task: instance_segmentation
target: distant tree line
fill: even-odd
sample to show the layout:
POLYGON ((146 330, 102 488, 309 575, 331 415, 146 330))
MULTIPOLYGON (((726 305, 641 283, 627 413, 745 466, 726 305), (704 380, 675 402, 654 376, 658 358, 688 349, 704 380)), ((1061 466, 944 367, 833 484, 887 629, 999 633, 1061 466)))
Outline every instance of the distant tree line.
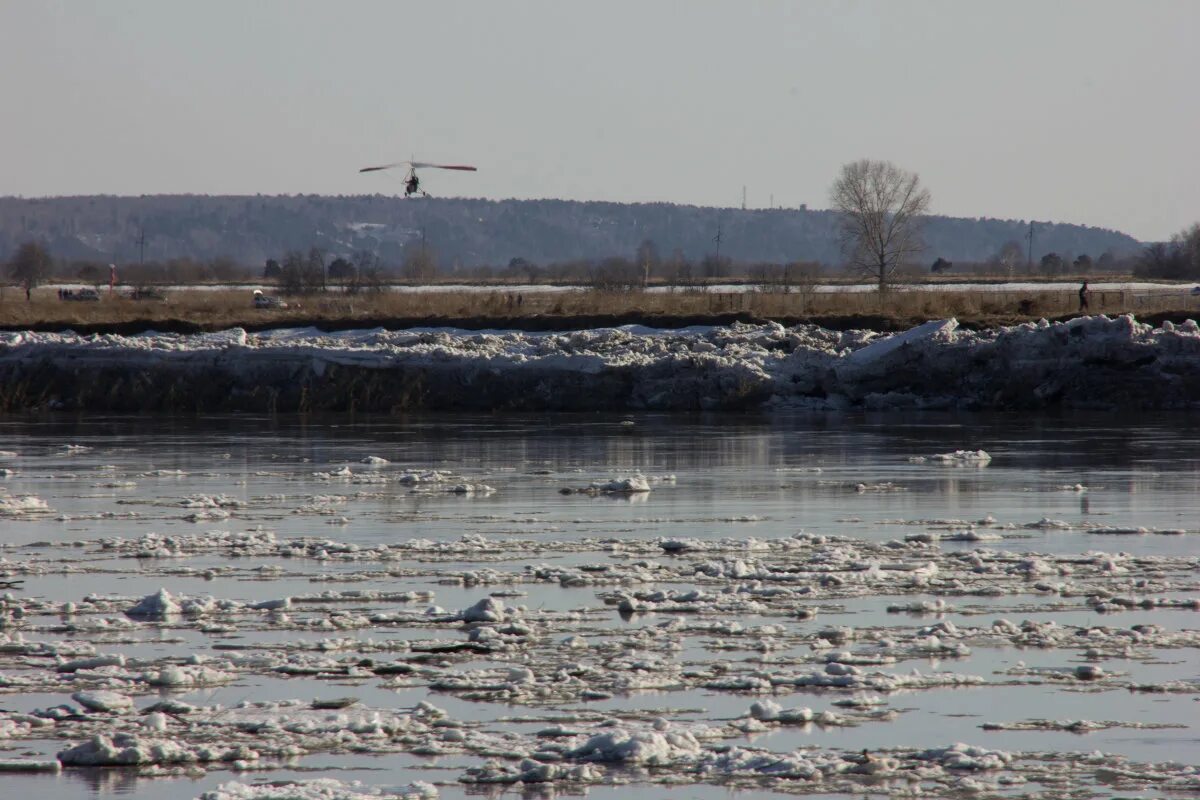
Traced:
POLYGON ((1200 223, 1196 223, 1173 236, 1168 242, 1152 244, 1145 249, 1137 262, 1135 273, 1138 277, 1174 280, 1200 280, 1200 223))
POLYGON ((354 294, 366 291, 379 291, 387 281, 387 277, 376 256, 368 251, 361 251, 348 258, 340 256, 330 259, 325 251, 317 247, 311 247, 306 253, 296 250, 285 253, 281 260, 266 259, 262 274, 263 279, 275 282, 284 294, 311 294, 336 289, 344 293, 354 294))
MULTIPOLYGON (((592 259, 577 259, 540 264, 524 256, 512 256, 505 265, 443 268, 436 248, 423 241, 410 242, 392 263, 365 249, 351 254, 332 254, 319 246, 285 251, 256 267, 239 264, 227 256, 204 260, 185 258, 116 265, 120 285, 139 287, 176 284, 269 283, 285 294, 378 292, 392 283, 425 284, 448 282, 557 284, 589 287, 601 291, 633 291, 650 285, 686 290, 728 281, 764 291, 805 293, 821 282, 856 280, 856 272, 802 260, 779 262, 738 260, 712 252, 693 259, 678 248, 665 255, 654 240, 643 239, 631 254, 592 259)), ((891 264, 887 280, 1057 278, 1134 274, 1146 278, 1185 280, 1200 279, 1200 225, 1196 225, 1166 243, 1151 245, 1137 258, 1105 252, 1094 259, 1089 254, 1047 253, 1029 268, 1026 249, 1015 240, 1006 243, 986 261, 952 261, 937 255, 922 263, 914 257, 891 264)), ((99 286, 107 283, 110 264, 94 260, 54 258, 44 242, 29 241, 21 243, 8 257, 5 272, 8 282, 31 290, 49 281, 99 286)))
MULTIPOLYGON (((124 264, 143 261, 160 264, 179 259, 206 266, 226 256, 238 265, 260 265, 291 250, 306 251, 313 246, 351 261, 359 250, 369 250, 391 268, 399 269, 420 241, 437 250, 439 271, 452 273, 456 266, 501 268, 516 256, 542 265, 620 256, 642 263, 632 255, 641 241, 657 241, 664 261, 678 249, 694 264, 717 254, 712 240, 719 226, 723 234, 720 256, 747 263, 785 263, 791 260, 817 261, 831 267, 843 263, 847 254, 839 248, 840 213, 836 210, 711 208, 660 203, 632 204, 551 200, 490 200, 432 198, 416 201, 381 195, 330 197, 313 195, 261 196, 150 195, 137 197, 88 196, 26 199, 0 197, 0 257, 7 257, 21 242, 39 240, 61 260, 124 264)), ((954 218, 927 214, 922 232, 930 262, 938 255, 956 263, 984 261, 1010 238, 1024 243, 1027 221, 983 218, 954 218)), ((1136 254, 1142 245, 1122 233, 1078 225, 1038 223, 1034 265, 1045 252, 1136 254)))
MULTIPOLYGON (((883 293, 892 282, 930 277, 1057 278, 1131 269, 1113 250, 1130 240, 1117 232, 1039 222, 1037 263, 1032 262, 1033 224, 1026 250, 1018 239, 1001 240, 997 232, 1022 233, 1025 222, 931 217, 931 195, 916 175, 885 161, 864 159, 844 165, 830 189, 831 211, 737 210, 650 204, 579 203, 564 201, 421 201, 419 217, 413 204, 382 196, 339 198, 318 197, 224 198, 182 196, 150 198, 73 198, 0 204, 21 211, 20 231, 38 232, 37 243, 22 242, 9 272, 28 290, 52 272, 59 279, 100 283, 109 272, 102 261, 70 256, 89 246, 118 249, 118 242, 137 230, 138 264, 119 264, 119 281, 126 284, 271 281, 285 294, 374 291, 391 282, 422 284, 450 281, 555 283, 589 286, 602 291, 629 291, 653 284, 684 288, 731 281, 775 291, 804 291, 819 279, 867 277, 883 293), (268 239, 278 247, 254 270, 226 255, 142 262, 143 248, 167 248, 185 241, 198 253, 225 246, 233 253, 259 252, 268 239), (965 239, 978 254, 980 241, 1004 242, 991 257, 978 263, 962 256, 965 239), (1098 258, 1072 252, 1078 242, 1112 243, 1098 258), (539 258, 539 253, 604 252, 600 257, 539 258), (53 261, 45 242, 63 242, 69 258, 53 261), (659 231, 674 246, 666 256, 648 231, 659 231), (502 252, 508 247, 507 265, 488 264, 486 253, 502 252), (311 243, 303 248, 281 246, 303 237, 311 243), (731 258, 728 246, 737 241, 743 257, 731 258), (774 254, 795 252, 805 258, 780 258, 774 254), (831 244, 840 251, 840 259, 828 257, 831 244), (745 258, 746 252, 774 255, 766 258, 745 258), (385 209, 390 222, 374 222, 385 209), (105 226, 117 234, 94 233, 105 226)), ((1146 275, 1184 278, 1192 268, 1200 235, 1193 230, 1146 251, 1137 267, 1146 275)), ((11 236, 12 218, 0 231, 11 236)))

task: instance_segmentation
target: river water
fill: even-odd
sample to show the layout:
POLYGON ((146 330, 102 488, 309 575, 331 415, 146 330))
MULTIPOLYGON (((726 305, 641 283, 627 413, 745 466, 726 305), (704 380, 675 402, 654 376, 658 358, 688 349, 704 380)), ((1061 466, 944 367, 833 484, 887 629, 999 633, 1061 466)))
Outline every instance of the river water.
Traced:
MULTIPOLYGON (((764 693, 712 687, 716 674, 809 670, 828 644, 812 633, 825 627, 859 631, 837 648, 892 647, 896 674, 945 672, 982 678, 976 685, 865 689, 894 714, 841 725, 778 726, 726 741, 783 753, 808 746, 843 751, 971 744, 1013 752, 1101 752, 1141 763, 1198 762, 1196 641, 1169 637, 1197 629, 1195 560, 1200 554, 1200 425, 1196 417, 919 415, 906 414, 771 416, 417 416, 405 418, 105 418, 9 417, 0 423, 0 507, 1 581, 14 580, 3 633, 26 642, 92 642, 96 652, 147 665, 221 661, 228 652, 297 654, 339 638, 342 656, 369 641, 465 640, 462 624, 378 621, 398 609, 465 609, 494 593, 556 641, 575 635, 592 647, 660 629, 674 637, 674 647, 652 654, 660 670, 683 670, 671 685, 536 700, 512 693, 473 697, 431 687, 429 677, 398 681, 379 675, 289 674, 268 666, 224 665, 232 679, 203 687, 147 688, 127 671, 54 673, 54 661, 0 651, 0 688, 0 708, 19 715, 70 703, 79 688, 122 688, 140 710, 168 696, 198 706, 351 696, 368 708, 397 710, 429 701, 473 729, 531 737, 555 713, 587 712, 669 719, 674 724, 727 724, 766 696, 785 706, 843 713, 854 693, 797 688, 764 693), (749 585, 775 585, 752 570, 779 560, 769 546, 730 556, 745 541, 785 543, 801 533, 842 538, 847 558, 893 571, 851 593, 859 566, 800 602, 735 607, 722 603, 749 585), (84 620, 108 619, 157 591, 243 603, 229 614, 131 622, 115 634, 62 624, 61 604, 103 600, 84 620), (981 630, 997 619, 1145 631, 1135 647, 1027 646, 981 630), (131 544, 151 534, 203 542, 224 532, 273 532, 276 542, 329 540, 300 554, 256 551, 247 559, 215 546, 150 557, 131 544), (459 550, 384 561, 338 550, 348 544, 370 553, 407 541, 466 542, 459 550), (981 548, 999 565, 1032 558, 1028 576, 977 588, 990 567, 967 568, 970 553, 981 548), (983 729, 1035 720, 1116 722, 1122 725, 1094 731, 983 729), (1087 599, 1104 580, 1112 592, 1169 602, 1107 611, 1087 599), (306 603, 295 598, 346 591, 428 593, 406 603, 393 597, 306 603), (293 621, 281 625, 244 605, 291 597, 293 621), (574 491, 632 475, 646 476, 650 492, 574 491), (960 635, 970 651, 918 651, 941 621, 940 646, 960 635), (887 576, 936 560, 939 574, 904 584, 887 576), (618 580, 587 583, 535 575, 537 565, 578 576, 614 575, 618 580), (698 620, 762 630, 752 635, 681 628, 698 620), (711 559, 751 563, 746 574, 702 572, 711 559), (958 450, 987 451, 989 463, 931 458, 958 450), (617 613, 619 593, 641 593, 636 613, 617 613), (1074 669, 1098 663, 1103 680, 1075 680, 1074 669), (701 601, 649 597, 649 593, 709 592, 701 601), (1100 552, 1117 556, 1096 574, 1088 571, 1100 552), (1129 691, 1134 685, 1175 686, 1172 691, 1129 691), (363 615, 343 630, 337 614, 363 615), (1088 591, 1055 592, 1064 581, 1088 591), (935 604, 905 612, 888 606, 935 604)), ((426 780, 442 784, 442 797, 462 797, 458 776, 487 760, 476 753, 367 752, 312 752, 264 771, 139 775, 131 768, 68 768, 59 774, 6 776, 6 796, 174 798, 195 796, 222 783, 331 776, 378 786, 426 780)), ((64 723, 0 740, 0 760, 46 759, 94 731, 64 723)), ((543 650, 521 646, 474 655, 457 652, 435 668, 458 676, 521 665, 538 673, 543 650)), ((635 791, 646 797, 725 797, 729 790, 705 781, 681 787, 650 786, 633 777, 635 791)), ((601 785, 573 790, 599 799, 630 791, 601 785)))

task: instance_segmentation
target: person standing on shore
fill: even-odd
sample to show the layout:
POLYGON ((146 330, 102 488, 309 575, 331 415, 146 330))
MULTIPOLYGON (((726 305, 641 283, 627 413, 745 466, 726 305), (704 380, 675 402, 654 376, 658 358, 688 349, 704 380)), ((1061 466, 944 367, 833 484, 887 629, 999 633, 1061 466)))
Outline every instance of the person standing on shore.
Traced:
POLYGON ((1079 312, 1083 313, 1089 310, 1089 291, 1086 279, 1082 284, 1078 292, 1079 302, 1079 312))

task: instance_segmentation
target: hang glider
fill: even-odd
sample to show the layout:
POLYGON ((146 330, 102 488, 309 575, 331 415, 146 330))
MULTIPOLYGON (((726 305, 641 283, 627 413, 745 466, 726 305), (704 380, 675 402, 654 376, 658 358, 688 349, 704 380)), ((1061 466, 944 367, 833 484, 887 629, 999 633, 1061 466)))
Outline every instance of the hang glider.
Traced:
POLYGON ((396 168, 407 168, 407 174, 404 180, 405 184, 405 198, 417 195, 428 197, 429 195, 421 189, 421 182, 416 172, 417 169, 435 169, 476 172, 476 167, 468 165, 437 164, 428 162, 403 161, 384 165, 364 167, 358 171, 362 173, 384 171, 396 168))
POLYGON ((361 173, 386 170, 401 167, 407 167, 411 170, 419 168, 432 168, 448 170, 467 171, 473 172, 477 171, 477 167, 466 165, 455 165, 437 164, 426 162, 404 161, 384 165, 364 167, 358 171, 361 173))

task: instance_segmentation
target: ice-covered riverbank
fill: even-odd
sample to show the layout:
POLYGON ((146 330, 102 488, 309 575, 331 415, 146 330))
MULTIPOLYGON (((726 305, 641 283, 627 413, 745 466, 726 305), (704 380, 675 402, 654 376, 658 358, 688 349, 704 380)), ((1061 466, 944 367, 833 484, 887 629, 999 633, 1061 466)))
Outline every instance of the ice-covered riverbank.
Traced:
POLYGON ((1200 329, 1194 321, 1155 328, 1131 318, 1094 316, 1053 324, 1044 322, 983 331, 961 330, 954 320, 934 321, 895 335, 773 324, 658 330, 634 327, 542 334, 510 331, 368 330, 328 333, 309 328, 250 333, 239 329, 200 335, 81 336, 27 332, 0 334, 0 411, 45 408, 112 410, 394 411, 424 409, 503 410, 713 410, 789 406, 820 408, 1111 409, 1184 409, 1194 407, 1200 394, 1200 329))

